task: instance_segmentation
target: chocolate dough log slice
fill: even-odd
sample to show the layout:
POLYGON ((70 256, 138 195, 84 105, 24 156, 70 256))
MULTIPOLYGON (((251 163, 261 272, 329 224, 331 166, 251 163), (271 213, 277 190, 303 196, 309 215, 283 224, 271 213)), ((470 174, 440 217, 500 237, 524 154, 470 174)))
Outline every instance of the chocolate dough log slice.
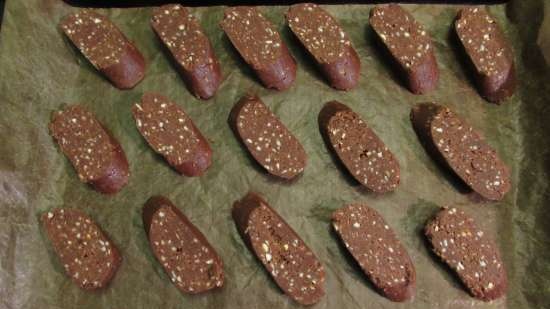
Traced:
POLYGON ((486 301, 497 299, 506 293, 507 285, 507 275, 501 259, 499 250, 491 238, 477 226, 472 217, 462 211, 455 208, 444 208, 425 226, 425 234, 431 244, 433 252, 445 262, 448 266, 454 270, 471 294, 476 298, 486 301))
POLYGON ((422 25, 415 20, 413 16, 397 4, 391 4, 378 6, 371 10, 369 21, 372 27, 391 56, 397 66, 400 73, 404 78, 410 91, 416 94, 422 94, 434 89, 437 85, 439 77, 438 67, 431 38, 422 25))
POLYGON ((351 204, 335 211, 332 215, 333 228, 339 236, 347 249, 358 263, 364 272, 382 294, 392 301, 406 301, 414 296, 416 284, 416 275, 414 266, 405 248, 400 242, 393 231, 378 212, 364 204, 351 204))
POLYGON ((85 9, 65 17, 61 23, 61 27, 67 36, 80 51, 92 64, 97 69, 109 79, 115 87, 122 89, 127 89, 132 88, 142 80, 144 76, 145 66, 145 61, 142 55, 137 49, 124 35, 118 28, 105 17, 89 9, 85 9))
POLYGON ((56 112, 49 126, 50 133, 58 144, 65 156, 70 160, 76 171, 80 180, 89 184, 97 191, 108 194, 114 194, 127 184, 129 176, 129 167, 125 154, 118 141, 100 123, 93 114, 81 105, 72 105, 61 111, 56 112))
POLYGON ((501 30, 496 22, 483 8, 469 7, 461 10, 458 14, 454 24, 456 33, 473 69, 480 94, 490 102, 499 103, 506 98, 512 95, 516 86, 516 82, 514 58, 511 48, 501 30))
POLYGON ((344 104, 336 101, 332 101, 325 104, 319 115, 319 124, 321 132, 327 144, 334 152, 349 172, 357 181, 370 190, 377 193, 383 193, 392 191, 398 186, 400 179, 400 174, 399 163, 391 152, 380 139, 357 114, 344 104))
POLYGON ((461 118, 447 107, 431 103, 424 103, 416 106, 412 109, 411 118, 414 128, 417 134, 429 153, 438 161, 452 170, 470 188, 486 199, 491 200, 501 200, 511 187, 509 169, 495 151, 480 134, 461 118))
POLYGON ((184 214, 179 211, 167 198, 160 196, 154 196, 147 201, 143 209, 143 222, 150 246, 156 258, 162 266, 172 281, 181 292, 188 294, 197 294, 221 287, 224 281, 223 263, 221 259, 205 237, 188 219, 184 214))
POLYGON ((236 103, 231 112, 229 119, 232 128, 238 138, 247 149, 254 159, 269 173, 275 176, 285 179, 291 179, 302 173, 306 166, 307 156, 302 146, 295 136, 293 135, 257 96, 247 95, 236 103))
POLYGON ((67 208, 58 208, 46 213, 42 215, 41 220, 47 235, 53 246, 55 252, 63 266, 66 273, 79 287, 85 290, 95 290, 105 288, 114 277, 121 263, 122 259, 118 249, 101 229, 89 216, 78 210, 67 208))
POLYGON ((132 111, 138 130, 155 152, 161 154, 172 167, 180 173, 187 176, 199 176, 203 174, 211 164, 212 160, 212 151, 207 141, 184 110, 164 96, 154 93, 145 93, 142 98, 140 103, 134 104, 132 111))
POLYGON ((272 209, 264 199, 255 193, 249 193, 244 197, 233 204, 232 215, 238 230, 245 243, 265 267, 281 290, 292 299, 302 305, 310 305, 318 302, 324 294, 325 271, 318 259, 291 227, 272 209))
POLYGON ((341 90, 348 90, 354 88, 359 80, 360 70, 360 60, 347 35, 337 21, 323 9, 315 4, 310 3, 292 5, 285 16, 292 31, 312 56, 320 67, 332 87, 341 90))
POLYGON ((296 78, 296 64, 294 59, 290 54, 286 45, 282 40, 276 28, 254 7, 240 6, 236 7, 230 7, 225 10, 223 20, 220 25, 229 38, 233 45, 247 64, 251 66, 259 78, 266 87, 278 90, 283 90, 289 88, 296 78))
POLYGON ((196 18, 184 7, 178 4, 169 4, 154 9, 151 24, 157 35, 174 58, 178 68, 192 93, 199 98, 203 99, 207 99, 213 96, 218 88, 222 80, 222 76, 219 64, 211 44, 196 18))

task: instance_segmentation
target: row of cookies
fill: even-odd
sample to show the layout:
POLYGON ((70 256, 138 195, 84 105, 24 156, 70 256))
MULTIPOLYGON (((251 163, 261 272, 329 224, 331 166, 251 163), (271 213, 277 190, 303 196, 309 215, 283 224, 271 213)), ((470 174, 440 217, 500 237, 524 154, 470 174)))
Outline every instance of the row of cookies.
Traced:
MULTIPOLYGON (((191 92, 200 99, 207 99, 213 96, 224 79, 219 64, 211 44, 197 20, 186 8, 176 4, 155 8, 151 20, 152 27, 173 60, 191 92)), ((514 93, 516 81, 513 54, 502 32, 492 17, 483 8, 469 7, 460 10, 454 24, 455 33, 470 64, 481 95, 491 102, 499 103, 514 93)), ((370 23, 389 59, 412 92, 419 95, 438 87, 439 71, 432 41, 425 28, 398 4, 376 6, 370 13, 370 23)), ((221 26, 235 48, 265 86, 277 90, 285 90, 292 85, 296 77, 296 62, 274 25, 255 7, 238 6, 226 8, 221 26)), ((61 24, 62 29, 76 47, 85 55, 87 59, 117 87, 123 89, 132 88, 144 78, 147 61, 138 50, 113 23, 103 16, 91 10, 83 10, 66 17, 61 24)), ((288 25, 295 36, 315 61, 331 86, 340 90, 349 90, 357 86, 360 75, 360 59, 343 27, 326 11, 315 3, 293 4, 286 14, 288 25)))
MULTIPOLYGON (((320 301, 325 294, 325 270, 320 260, 286 221, 258 194, 251 192, 233 204, 232 213, 235 225, 245 244, 261 263, 282 291, 299 304, 311 305, 320 301)), ((173 283, 182 293, 189 294, 203 293, 223 286, 225 280, 223 260, 199 229, 167 198, 157 195, 148 200, 142 210, 143 225, 153 254, 173 283)), ((392 301, 401 302, 409 300, 415 295, 417 276, 413 261, 393 230, 378 212, 364 204, 353 203, 334 211, 331 217, 333 230, 337 233, 342 243, 380 293, 392 301)), ((485 301, 493 300, 506 294, 507 276, 497 247, 491 237, 478 227, 473 218, 457 208, 443 208, 425 225, 425 234, 433 252, 457 274, 472 296, 485 301)), ((79 210, 67 208, 58 208, 43 214, 42 220, 45 230, 66 273, 83 290, 96 290, 106 288, 114 277, 122 261, 121 252, 94 220, 79 210)))

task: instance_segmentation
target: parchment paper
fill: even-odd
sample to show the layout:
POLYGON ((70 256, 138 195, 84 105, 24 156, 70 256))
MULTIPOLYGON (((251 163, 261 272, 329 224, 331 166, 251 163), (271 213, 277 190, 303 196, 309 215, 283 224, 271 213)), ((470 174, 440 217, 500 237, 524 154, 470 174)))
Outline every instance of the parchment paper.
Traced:
POLYGON ((281 93, 264 89, 231 47, 218 25, 224 7, 193 8, 213 43, 226 79, 214 99, 204 102, 192 97, 162 51, 149 23, 151 8, 101 9, 141 50, 149 63, 144 81, 131 91, 115 90, 68 42, 57 27, 61 17, 77 9, 56 0, 7 1, 0 39, 0 264, 0 308, 293 308, 298 306, 282 294, 242 242, 229 215, 232 202, 251 190, 259 191, 298 232, 319 257, 327 269, 326 296, 315 308, 550 308, 550 216, 547 210, 550 154, 549 68, 539 46, 548 46, 549 37, 541 36, 545 1, 515 1, 489 9, 501 25, 515 50, 519 84, 516 95, 501 106, 489 104, 478 96, 450 39, 450 26, 459 7, 440 5, 405 5, 408 10, 425 25, 433 37, 441 74, 439 87, 428 95, 414 96, 394 76, 387 62, 375 48, 367 18, 372 5, 324 6, 343 24, 360 56, 362 65, 360 85, 351 92, 338 92, 329 87, 284 24, 285 7, 262 7, 264 14, 278 25, 299 65, 298 76, 293 88, 281 93), (412 105, 423 101, 435 101, 452 107, 483 133, 511 168, 513 188, 501 203, 480 203, 459 189, 455 181, 429 158, 415 136, 408 117, 412 105), (382 213, 408 249, 417 269, 418 289, 414 300, 404 304, 392 303, 376 293, 330 232, 329 213, 349 202, 365 202, 382 213), (501 248, 510 283, 507 297, 488 304, 475 300, 466 293, 456 278, 429 253, 420 231, 426 220, 442 205, 453 205, 466 209, 493 235, 501 248), (184 296, 175 288, 151 254, 141 223, 141 206, 153 194, 167 195, 205 234, 224 260, 227 282, 222 290, 198 296, 184 296), (79 102, 89 107, 120 141, 131 164, 130 184, 115 196, 103 196, 79 182, 72 167, 48 135, 47 126, 52 112, 66 104, 79 102), (402 183, 395 193, 379 196, 364 192, 334 164, 320 136, 316 119, 322 105, 333 98, 344 102, 361 115, 395 153, 401 165, 402 183), (81 292, 64 274, 38 221, 39 214, 55 207, 75 207, 88 212, 120 247, 124 260, 110 288, 100 293, 81 292), (145 91, 159 91, 181 104, 212 144, 215 161, 204 177, 188 179, 177 174, 147 146, 136 129, 129 110, 145 91), (232 105, 248 91, 257 93, 302 142, 310 158, 304 175, 291 185, 274 181, 256 168, 231 132, 226 120, 232 105))

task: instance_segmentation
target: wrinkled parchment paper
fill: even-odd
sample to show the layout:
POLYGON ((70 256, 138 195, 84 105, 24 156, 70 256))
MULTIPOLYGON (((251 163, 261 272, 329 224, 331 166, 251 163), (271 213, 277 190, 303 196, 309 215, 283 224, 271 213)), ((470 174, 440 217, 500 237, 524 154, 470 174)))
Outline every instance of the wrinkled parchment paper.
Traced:
POLYGON ((449 37, 450 26, 459 7, 440 5, 405 5, 408 10, 433 34, 441 75, 438 89, 426 95, 416 96, 408 92, 392 73, 387 62, 373 46, 373 34, 368 25, 369 5, 325 6, 339 20, 350 35, 362 61, 360 85, 350 93, 331 90, 284 24, 285 7, 262 7, 264 14, 278 26, 299 65, 297 81, 291 89, 282 93, 264 89, 229 44, 218 25, 224 7, 192 8, 212 40, 226 78, 215 98, 204 103, 192 97, 162 51, 149 23, 151 8, 101 9, 140 49, 148 61, 147 76, 133 91, 116 90, 68 43, 57 26, 62 16, 77 10, 58 0, 7 1, 0 39, 0 267, 0 308, 293 308, 298 306, 281 293, 243 244, 230 217, 231 203, 252 189, 263 194, 321 259, 327 271, 326 296, 315 308, 542 308, 550 306, 550 212, 546 211, 549 195, 550 133, 550 70, 540 46, 549 46, 548 30, 540 27, 549 2, 519 0, 489 8, 503 28, 515 50, 519 84, 516 95, 501 106, 489 104, 478 96, 449 37), (456 181, 434 163, 419 144, 408 119, 413 103, 435 101, 451 106, 483 133, 512 169, 513 188, 501 203, 481 203, 458 189, 456 181), (418 289, 414 301, 396 305, 377 294, 342 248, 329 228, 329 213, 349 202, 365 202, 382 213, 408 249, 418 272, 418 289), (506 297, 490 303, 483 303, 468 296, 456 278, 428 252, 420 229, 440 205, 455 205, 475 215, 481 225, 498 240, 511 283, 506 297), (222 290, 198 296, 181 295, 151 255, 141 222, 141 206, 153 194, 167 195, 205 234, 224 260, 227 282, 222 290), (78 181, 73 168, 49 137, 47 127, 52 112, 75 101, 87 105, 121 142, 131 164, 130 184, 115 196, 103 196, 78 181), (322 105, 333 98, 348 104, 363 117, 393 151, 401 164, 402 182, 397 191, 380 197, 365 192, 336 167, 323 143, 316 120, 322 105), (76 207, 92 215, 120 248, 125 259, 109 289, 93 294, 79 290, 64 274, 37 220, 42 212, 55 207, 76 207), (136 129, 129 110, 145 91, 159 91, 181 104, 212 144, 215 161, 204 177, 190 178, 179 176, 147 146, 136 129), (240 97, 248 91, 258 93, 303 144, 310 158, 304 175, 291 185, 274 181, 257 169, 234 137, 226 121, 231 107, 240 97))

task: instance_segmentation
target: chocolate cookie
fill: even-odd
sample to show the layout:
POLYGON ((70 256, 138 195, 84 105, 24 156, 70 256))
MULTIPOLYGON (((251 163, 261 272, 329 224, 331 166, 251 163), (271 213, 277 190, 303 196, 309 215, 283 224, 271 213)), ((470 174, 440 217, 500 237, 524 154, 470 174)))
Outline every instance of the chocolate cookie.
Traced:
POLYGON ((358 83, 360 72, 360 60, 347 35, 337 21, 328 13, 323 9, 317 5, 312 3, 302 3, 291 6, 286 15, 287 20, 291 30, 315 60, 332 87, 341 90, 348 90, 354 88, 358 83))
POLYGON ((444 208, 425 226, 425 234, 431 244, 433 252, 455 271, 472 296, 485 301, 497 299, 506 293, 507 285, 507 276, 498 249, 491 238, 477 226, 472 217, 455 208, 444 208))
POLYGON ((152 250, 156 258, 172 281, 181 292, 189 294, 196 294, 205 292, 222 286, 224 281, 223 262, 203 234, 190 222, 187 217, 166 198, 161 196, 156 196, 149 199, 143 209, 143 223, 152 250))
POLYGON ((127 184, 129 176, 129 166, 125 155, 119 143, 100 123, 93 114, 81 105, 68 106, 65 110, 56 112, 49 126, 50 133, 65 155, 72 163, 81 181, 88 183, 96 190, 102 193, 111 194, 116 193, 127 184))
POLYGON ((405 247, 400 242, 393 231, 378 212, 364 204, 351 204, 333 212, 332 217, 333 228, 340 237, 347 249, 358 263, 364 272, 379 291, 390 300, 400 302, 405 301, 413 297, 416 287, 416 276, 415 269, 405 247))
POLYGON ((192 93, 197 97, 201 99, 207 99, 213 96, 218 88, 222 81, 222 76, 219 64, 211 44, 208 38, 204 33, 196 18, 184 7, 178 4, 168 4, 154 9, 151 21, 152 27, 157 35, 171 54, 175 61, 179 70, 192 93))
POLYGON ((456 33, 469 60, 470 65, 473 69, 476 81, 481 95, 491 102, 495 103, 499 103, 506 98, 511 96, 514 92, 516 87, 516 82, 514 58, 511 48, 504 35, 495 20, 489 15, 485 9, 478 7, 468 7, 459 11, 454 24, 456 33))
POLYGON ((115 275, 121 263, 122 259, 118 249, 101 229, 89 216, 78 210, 67 208, 57 208, 42 215, 41 220, 47 235, 53 246, 54 250, 63 266, 66 273, 79 287, 85 290, 95 290, 104 288, 108 285, 115 275))
POLYGON ((417 134, 429 153, 438 161, 451 170, 469 187, 483 197, 489 200, 501 200, 509 190, 511 185, 509 170, 493 148, 488 144, 482 136, 467 123, 447 107, 431 103, 423 103, 414 107, 411 112, 411 119, 415 130, 417 134))
POLYGON ((328 147, 332 149, 349 172, 357 181, 370 190, 377 193, 383 193, 395 190, 399 184, 400 178, 400 173, 399 164, 392 153, 379 138, 358 115, 345 105, 336 101, 332 101, 325 104, 319 115, 319 126, 322 134, 328 147))
POLYGON ((144 76, 145 66, 145 61, 142 55, 137 49, 124 35, 118 28, 105 17, 89 9, 85 9, 65 17, 61 23, 61 27, 64 32, 71 41, 90 62, 90 63, 111 81, 114 86, 120 89, 128 89, 132 88, 142 80, 144 76))
POLYGON ((252 156, 267 172, 275 176, 285 179, 291 179, 302 173, 305 167, 307 160, 307 156, 301 144, 293 135, 257 96, 245 95, 232 109, 229 119, 232 128, 238 138, 247 149, 252 156))
POLYGON ((196 127, 193 122, 180 107, 162 95, 154 93, 145 93, 142 98, 140 103, 134 104, 132 111, 138 130, 152 148, 156 152, 162 155, 170 165, 180 173, 187 176, 199 176, 203 174, 211 164, 212 160, 212 151, 207 141, 196 127))
POLYGON ((314 254, 294 231, 267 203, 263 198, 254 193, 249 193, 244 197, 233 204, 232 215, 238 230, 241 236, 249 248, 261 262, 283 292, 295 301, 303 305, 311 305, 318 302, 324 294, 325 271, 322 265, 314 254))
POLYGON ((266 87, 278 90, 283 90, 289 88, 296 78, 296 64, 294 59, 290 54, 286 45, 282 40, 277 30, 255 7, 239 6, 227 8, 224 13, 224 17, 221 26, 233 45, 247 64, 251 66, 259 78, 266 87))
POLYGON ((415 20, 413 16, 397 4, 390 4, 386 5, 380 5, 371 10, 369 22, 384 46, 392 57, 394 65, 396 64, 399 72, 404 78, 410 91, 416 94, 422 94, 434 89, 437 85, 439 77, 438 65, 434 53, 434 48, 430 37, 422 25, 415 20))

